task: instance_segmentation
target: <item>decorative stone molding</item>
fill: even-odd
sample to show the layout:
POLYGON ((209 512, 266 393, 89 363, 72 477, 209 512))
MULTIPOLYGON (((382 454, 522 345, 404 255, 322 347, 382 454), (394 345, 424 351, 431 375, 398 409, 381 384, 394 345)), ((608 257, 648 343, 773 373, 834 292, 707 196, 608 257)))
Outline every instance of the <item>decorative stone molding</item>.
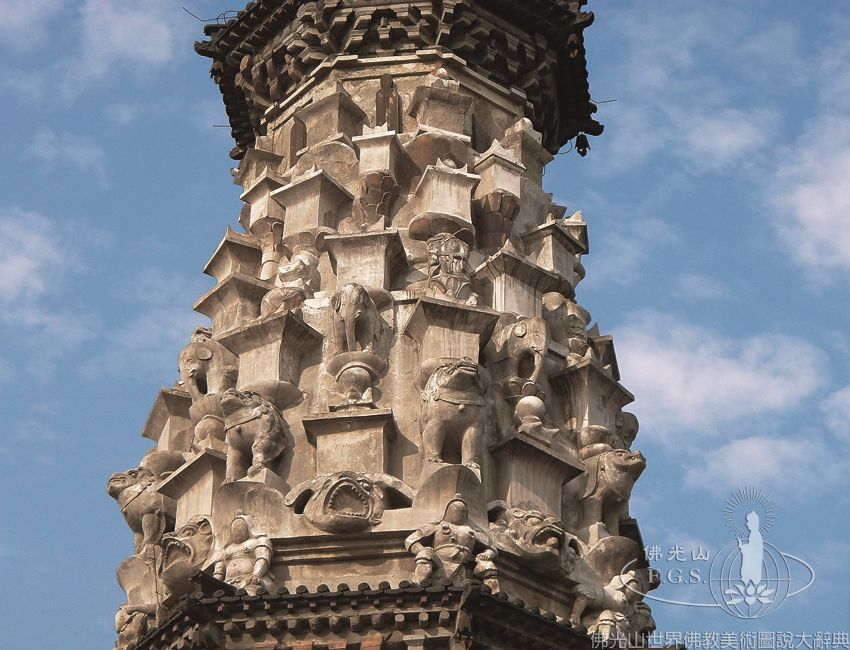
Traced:
POLYGON ((117 570, 127 597, 116 618, 117 648, 265 648, 279 650, 457 650, 461 648, 591 650, 589 631, 639 644, 654 625, 641 594, 625 595, 625 584, 654 588, 637 523, 629 516, 628 499, 646 461, 633 447, 639 423, 624 407, 634 398, 621 386, 613 342, 574 299, 589 246, 582 212, 566 213, 542 187, 543 168, 568 138, 602 133, 587 88, 582 31, 592 20, 580 0, 256 1, 222 25, 207 25, 199 50, 213 59, 212 76, 222 91, 236 142, 234 180, 242 188, 241 233, 229 228, 203 270, 217 282, 194 304, 213 324, 197 330, 178 358, 179 383, 160 392, 142 433, 157 445, 133 470, 114 475, 107 490, 118 501, 134 539, 135 552, 117 570), (614 577, 627 563, 635 572, 619 584, 614 577))

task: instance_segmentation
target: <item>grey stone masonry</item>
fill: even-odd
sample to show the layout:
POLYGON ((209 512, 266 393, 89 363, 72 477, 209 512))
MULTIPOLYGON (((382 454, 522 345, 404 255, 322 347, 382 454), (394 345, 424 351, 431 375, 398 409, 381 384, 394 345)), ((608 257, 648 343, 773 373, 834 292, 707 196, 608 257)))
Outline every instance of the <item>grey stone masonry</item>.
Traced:
POLYGON ((117 648, 327 649, 440 648, 589 648, 592 634, 608 643, 642 644, 655 626, 643 597, 658 581, 645 559, 639 529, 629 513, 629 497, 647 462, 634 445, 639 423, 625 408, 634 398, 620 382, 614 346, 575 299, 589 247, 584 216, 556 204, 541 186, 543 168, 569 139, 601 134, 587 86, 583 31, 594 19, 579 0, 315 0, 260 0, 222 24, 208 25, 195 50, 213 60, 211 74, 221 90, 236 142, 234 180, 241 188, 242 210, 203 270, 217 282, 194 305, 212 324, 194 331, 178 356, 179 380, 159 393, 142 434, 156 444, 133 468, 111 476, 108 487, 133 533, 134 547, 117 572, 126 600, 116 616, 117 648))

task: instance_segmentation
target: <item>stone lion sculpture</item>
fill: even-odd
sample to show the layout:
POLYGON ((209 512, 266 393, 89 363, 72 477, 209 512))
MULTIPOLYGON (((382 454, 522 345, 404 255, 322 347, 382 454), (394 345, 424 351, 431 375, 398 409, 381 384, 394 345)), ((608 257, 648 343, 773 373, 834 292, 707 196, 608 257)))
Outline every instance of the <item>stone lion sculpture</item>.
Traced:
POLYGON ((585 528, 599 522, 603 523, 608 533, 612 535, 619 535, 619 524, 627 513, 628 502, 634 484, 646 467, 646 460, 640 452, 621 449, 614 449, 591 457, 585 460, 587 483, 580 500, 582 514, 581 527, 585 528))
POLYGON ((440 365, 428 380, 422 393, 422 406, 420 416, 420 424, 426 461, 444 464, 444 458, 449 455, 460 458, 461 463, 475 470, 479 469, 480 443, 485 403, 484 399, 485 383, 480 367, 468 357, 440 365))
POLYGON ((159 544, 162 550, 159 566, 159 574, 162 581, 172 594, 181 595, 194 591, 194 586, 190 579, 195 572, 207 563, 213 547, 213 535, 212 524, 206 515, 196 515, 178 529, 164 534, 159 544))
POLYGON ((289 433, 288 425, 278 409, 266 398, 255 392, 230 389, 221 395, 221 404, 225 419, 226 442, 228 446, 226 459, 225 482, 252 476, 264 469, 272 470, 273 465, 286 450, 286 437, 289 433))
POLYGON ((393 507, 409 507, 412 502, 413 494, 409 487, 396 477, 381 473, 362 473, 343 471, 306 481, 293 488, 284 501, 298 513, 303 514, 311 524, 323 531, 337 533, 351 533, 361 531, 381 522, 384 510, 393 507))
POLYGON ((153 626, 156 605, 132 605, 125 603, 119 607, 115 617, 115 626, 117 637, 113 650, 128 650, 136 644, 153 626))
POLYGON ((113 473, 108 481, 107 492, 119 505, 127 523, 133 532, 136 553, 141 554, 157 544, 165 532, 172 530, 175 522, 176 501, 157 492, 158 485, 173 471, 184 463, 183 455, 177 452, 153 451, 144 458, 138 467, 119 473, 113 473))
POLYGON ((640 605, 648 587, 646 577, 642 571, 630 571, 615 576, 605 586, 581 584, 575 586, 575 599, 569 622, 575 627, 586 629, 588 633, 604 640, 624 639, 633 632, 642 633, 647 624, 645 620, 645 607, 639 613, 635 608, 640 605))
POLYGON ((548 515, 531 505, 523 503, 514 508, 504 501, 493 501, 488 506, 488 517, 490 521, 490 532, 498 548, 529 561, 531 567, 539 571, 571 572, 577 558, 575 537, 566 532, 563 522, 553 516, 548 515))

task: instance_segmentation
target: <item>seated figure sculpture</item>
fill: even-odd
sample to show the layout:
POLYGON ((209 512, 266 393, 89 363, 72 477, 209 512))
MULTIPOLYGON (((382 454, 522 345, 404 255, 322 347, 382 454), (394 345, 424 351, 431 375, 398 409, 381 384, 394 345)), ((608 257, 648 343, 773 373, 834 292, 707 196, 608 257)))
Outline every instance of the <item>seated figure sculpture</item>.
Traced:
POLYGON ((268 591, 273 590, 275 581, 270 571, 272 548, 270 539, 264 534, 257 532, 252 519, 246 514, 237 514, 230 524, 229 541, 219 553, 214 564, 214 577, 238 588, 244 588, 249 595, 256 595, 261 585, 268 591))
POLYGON ((260 317, 264 317, 276 313, 288 313, 301 307, 305 300, 311 298, 320 285, 321 279, 318 269, 319 257, 312 251, 305 248, 294 252, 289 260, 281 263, 275 278, 275 288, 271 289, 261 301, 260 317))
POLYGON ((471 575, 480 579, 495 593, 499 591, 499 586, 495 563, 496 552, 493 547, 489 533, 475 524, 469 517, 469 508, 461 495, 457 494, 449 502, 440 521, 430 523, 416 531, 407 538, 405 544, 408 550, 416 555, 416 565, 415 576, 419 582, 435 577, 444 577, 454 581, 462 581, 471 575))
MULTIPOLYGON (((630 571, 620 575, 615 575, 607 585, 601 587, 581 584, 576 586, 576 596, 569 622, 575 627, 581 627, 587 630, 589 634, 595 635, 602 639, 609 640, 626 638, 632 631, 631 619, 635 617, 636 611, 635 606, 642 601, 646 587, 642 578, 636 571, 630 571)), ((641 619, 644 611, 640 611, 641 619)))

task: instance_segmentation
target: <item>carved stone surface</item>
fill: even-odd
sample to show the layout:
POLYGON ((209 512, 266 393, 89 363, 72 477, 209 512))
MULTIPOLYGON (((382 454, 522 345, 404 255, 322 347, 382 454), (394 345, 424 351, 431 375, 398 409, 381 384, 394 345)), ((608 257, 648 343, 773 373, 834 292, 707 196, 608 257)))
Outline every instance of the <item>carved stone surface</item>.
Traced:
POLYGON ((429 260, 429 277, 426 290, 429 295, 470 305, 478 304, 478 295, 473 288, 467 264, 470 249, 468 244, 455 235, 447 233, 443 233, 434 236, 429 239, 426 246, 429 260))
POLYGON ((275 405, 267 399, 255 392, 230 389, 222 395, 221 402, 224 415, 227 447, 226 482, 246 477, 250 478, 264 469, 272 470, 275 462, 285 450, 288 425, 275 405))
POLYGON ((159 567, 159 577, 170 593, 177 596, 193 592, 194 588, 191 578, 197 570, 205 567, 211 555, 213 542, 212 524, 208 517, 203 515, 195 515, 185 524, 174 531, 164 534, 159 543, 162 549, 159 567))
POLYGON ((486 388, 480 367, 469 358, 450 361, 436 368, 422 391, 422 406, 420 414, 420 425, 422 433, 422 445, 426 463, 459 462, 473 469, 478 469, 480 465, 482 420, 484 412, 484 392, 486 388))
POLYGON ((542 186, 544 167, 569 138, 601 134, 587 87, 582 32, 592 21, 581 0, 325 0, 310 2, 260 0, 222 22, 207 24, 198 50, 211 58, 236 142, 234 180, 241 188, 242 209, 203 269, 217 282, 193 306, 210 320, 178 355, 179 385, 160 392, 142 433, 158 446, 133 470, 112 476, 109 486, 133 533, 135 552, 121 563, 117 576, 128 600, 117 618, 118 647, 168 648, 391 649, 590 649, 589 631, 638 643, 655 625, 641 595, 654 586, 637 524, 629 515, 629 497, 646 464, 634 447, 638 420, 624 409, 633 398, 621 382, 613 340, 595 324, 576 296, 589 246, 584 215, 557 204, 542 186))
POLYGON ((607 585, 599 586, 578 585, 576 589, 577 595, 570 621, 574 625, 586 629, 589 634, 597 635, 601 640, 612 642, 618 639, 638 639, 645 638, 647 628, 655 627, 650 615, 647 619, 647 606, 640 601, 650 586, 640 571, 628 571, 613 578, 607 585))
POLYGON ((447 505, 443 517, 440 521, 429 523, 411 534, 405 542, 408 549, 416 555, 416 566, 415 577, 419 582, 441 576, 456 582, 473 575, 489 585, 494 592, 499 592, 499 586, 496 567, 493 561, 496 557, 490 536, 487 531, 471 521, 467 503, 457 494, 447 505))
POLYGON ((153 627, 155 607, 154 605, 145 606, 131 605, 125 603, 120 606, 115 617, 115 625, 117 637, 114 650, 129 650, 153 627))
POLYGON ((220 394, 236 385, 238 373, 238 360, 235 355, 217 341, 213 340, 209 330, 199 327, 192 336, 190 343, 180 351, 178 364, 181 385, 190 395, 193 403, 189 413, 194 427, 194 445, 208 438, 224 439, 223 415, 221 411, 220 394))
POLYGON ((565 574, 571 573, 578 558, 576 539, 565 530, 564 524, 558 519, 534 507, 522 504, 517 507, 513 507, 503 501, 489 503, 488 512, 491 533, 496 544, 500 550, 515 554, 527 562, 530 570, 545 573, 552 571, 565 574))
POLYGON ((616 449, 593 456, 586 461, 587 471, 587 484, 581 497, 582 519, 582 527, 586 527, 598 522, 603 523, 610 535, 618 535, 621 520, 627 512, 628 502, 634 484, 646 467, 646 460, 639 451, 633 452, 623 449, 616 449))
POLYGON ((142 461, 138 467, 119 473, 113 473, 108 482, 108 494, 117 501, 128 525, 133 532, 136 553, 152 553, 154 545, 159 542, 163 534, 173 528, 175 519, 176 505, 174 501, 157 492, 158 484, 183 462, 182 454, 174 452, 151 451, 142 461))
POLYGON ((247 515, 237 515, 230 523, 227 543, 216 555, 214 570, 215 577, 236 587, 245 589, 249 594, 255 594, 260 586, 268 590, 274 589, 274 577, 269 572, 272 555, 272 546, 268 536, 256 530, 252 519, 247 515))
POLYGON ((412 499, 411 489, 397 478, 384 474, 365 474, 345 471, 319 477, 296 486, 286 497, 286 503, 318 529, 334 533, 352 533, 361 531, 381 523, 384 510, 394 507, 410 506, 412 499))

